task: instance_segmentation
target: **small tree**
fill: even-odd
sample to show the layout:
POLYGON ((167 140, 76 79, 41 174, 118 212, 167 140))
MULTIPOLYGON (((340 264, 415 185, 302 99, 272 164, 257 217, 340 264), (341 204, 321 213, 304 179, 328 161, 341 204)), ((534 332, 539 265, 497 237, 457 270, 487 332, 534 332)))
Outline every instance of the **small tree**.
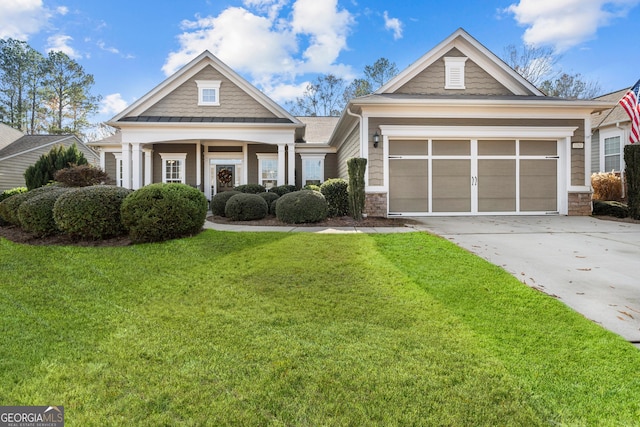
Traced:
POLYGON ((82 165, 88 163, 82 152, 79 151, 75 143, 67 148, 61 145, 56 146, 51 149, 49 153, 41 156, 37 162, 26 170, 24 175, 27 187, 30 190, 43 186, 54 180, 54 176, 56 171, 75 165, 82 165))
POLYGON ((627 182, 629 216, 635 219, 640 219, 640 144, 633 145, 626 145, 624 148, 624 158, 626 166, 625 170, 625 174, 627 182))
POLYGON ((362 220, 365 202, 365 184, 364 175, 366 170, 367 160, 366 158, 352 158, 347 161, 349 180, 348 188, 349 198, 349 205, 352 217, 356 220, 362 220))

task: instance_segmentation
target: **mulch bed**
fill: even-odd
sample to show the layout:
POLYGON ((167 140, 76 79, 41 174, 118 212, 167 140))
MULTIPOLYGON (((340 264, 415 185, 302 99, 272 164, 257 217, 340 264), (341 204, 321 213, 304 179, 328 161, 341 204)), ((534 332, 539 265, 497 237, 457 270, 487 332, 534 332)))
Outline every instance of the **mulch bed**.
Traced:
POLYGON ((402 227, 408 224, 416 223, 415 221, 404 218, 367 217, 358 222, 349 216, 330 218, 319 222, 303 224, 288 224, 279 220, 274 216, 269 216, 263 219, 247 221, 233 221, 228 218, 219 216, 211 216, 206 219, 212 222, 222 224, 234 224, 252 226, 284 226, 289 227, 293 226, 298 227, 402 227))

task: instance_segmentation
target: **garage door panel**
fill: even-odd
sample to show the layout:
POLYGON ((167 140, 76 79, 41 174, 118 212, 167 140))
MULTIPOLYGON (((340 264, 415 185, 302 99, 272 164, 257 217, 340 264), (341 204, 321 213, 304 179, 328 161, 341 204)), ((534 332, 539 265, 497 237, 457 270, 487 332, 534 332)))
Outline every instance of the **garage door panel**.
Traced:
POLYGON ((516 160, 504 160, 489 159, 485 160, 478 160, 478 212, 515 212, 517 208, 516 203, 516 160))
POLYGON ((537 159, 535 160, 521 160, 520 165, 520 211, 529 212, 543 211, 548 212, 557 210, 557 159, 537 159))
POLYGON ((471 164, 470 160, 446 160, 433 160, 433 184, 432 188, 433 194, 432 202, 433 206, 433 212, 471 212, 471 164))
POLYGON ((403 212, 407 213, 416 212, 428 212, 428 160, 392 160, 389 161, 390 176, 389 185, 389 212, 403 212))

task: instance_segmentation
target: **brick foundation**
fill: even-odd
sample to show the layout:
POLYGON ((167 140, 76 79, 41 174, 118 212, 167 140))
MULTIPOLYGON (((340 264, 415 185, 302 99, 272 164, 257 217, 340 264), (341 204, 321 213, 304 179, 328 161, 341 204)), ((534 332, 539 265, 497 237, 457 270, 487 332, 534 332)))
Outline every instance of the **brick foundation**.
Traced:
POLYGON ((592 198, 591 200, 592 192, 570 192, 568 195, 568 216, 587 216, 592 214, 592 198))
POLYGON ((368 215, 366 216, 373 217, 387 217, 387 193, 366 193, 364 213, 368 215))

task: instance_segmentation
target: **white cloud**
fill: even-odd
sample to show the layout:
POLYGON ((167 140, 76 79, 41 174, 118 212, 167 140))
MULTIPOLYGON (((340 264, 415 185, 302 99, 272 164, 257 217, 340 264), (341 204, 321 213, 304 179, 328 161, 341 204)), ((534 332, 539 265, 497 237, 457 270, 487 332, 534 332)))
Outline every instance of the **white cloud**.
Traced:
POLYGON ((106 96, 102 99, 100 113, 107 115, 114 115, 124 110, 128 105, 128 104, 122 97, 120 93, 115 93, 106 96))
POLYGON ((403 32, 403 25, 401 21, 397 18, 390 18, 387 11, 384 11, 384 15, 383 13, 385 24, 385 29, 394 31, 393 32, 394 41, 402 38, 403 32))
POLYGON ((117 54, 121 53, 120 52, 117 48, 113 47, 107 47, 104 41, 99 41, 98 40, 97 45, 100 49, 110 53, 117 54))
POLYGON ((69 10, 68 7, 64 6, 58 6, 60 7, 56 8, 56 12, 60 15, 64 16, 64 15, 68 14, 69 10))
POLYGON ((169 54, 162 69, 166 75, 170 75, 205 50, 210 51, 233 69, 250 76, 253 82, 275 97, 287 92, 299 94, 298 85, 294 83, 295 77, 308 73, 333 73, 341 77, 352 76, 351 67, 336 63, 339 54, 347 47, 347 37, 354 19, 348 11, 338 8, 337 0, 296 0, 289 10, 287 0, 244 0, 243 7, 229 7, 216 16, 198 17, 192 21, 183 21, 182 32, 178 37, 180 49, 169 54))
POLYGON ((638 4, 640 0, 520 0, 519 3, 511 4, 505 11, 513 14, 519 24, 527 27, 523 36, 524 42, 534 45, 551 45, 559 52, 564 51, 594 37, 599 27, 609 25, 613 19, 626 16, 629 10, 638 4))
POLYGON ((58 35, 51 36, 47 38, 47 45, 46 52, 56 51, 60 51, 68 55, 70 58, 77 59, 83 57, 74 48, 70 46, 70 42, 74 39, 72 37, 67 35, 61 34, 56 34, 58 35))
POLYGON ((42 0, 10 0, 5 1, 0 1, 0 38, 7 38, 9 37, 22 40, 27 40, 30 35, 36 33, 46 25, 51 16, 51 12, 43 6, 42 0))
POLYGON ((264 92, 272 99, 278 103, 283 104, 288 101, 301 97, 304 93, 309 82, 305 81, 305 82, 297 84, 279 84, 273 87, 269 86, 264 88, 264 92))

